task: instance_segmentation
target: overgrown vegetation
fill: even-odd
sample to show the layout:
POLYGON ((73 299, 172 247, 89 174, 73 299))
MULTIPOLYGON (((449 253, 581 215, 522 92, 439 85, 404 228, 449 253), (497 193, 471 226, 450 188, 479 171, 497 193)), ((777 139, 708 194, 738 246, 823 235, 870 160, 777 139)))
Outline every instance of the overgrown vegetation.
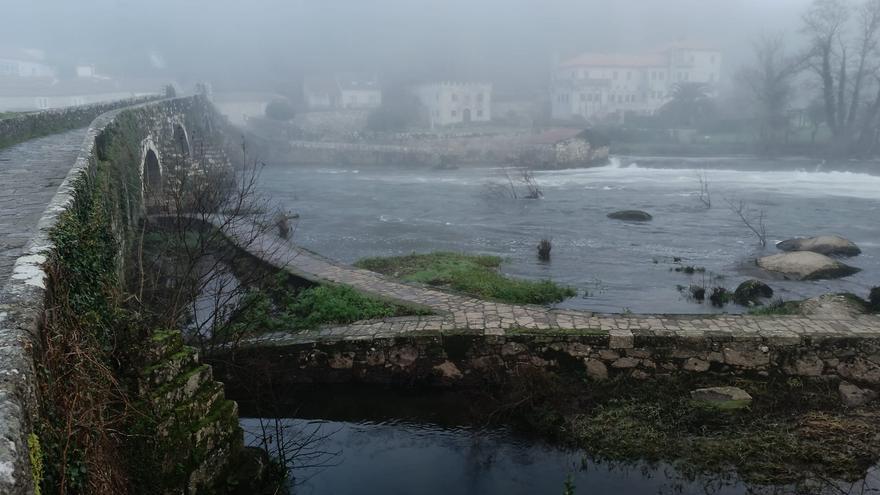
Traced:
POLYGON ((430 314, 427 310, 395 304, 366 296, 347 286, 325 285, 296 290, 284 285, 280 277, 268 288, 251 290, 240 305, 241 311, 234 315, 226 326, 219 330, 237 335, 252 335, 276 331, 292 331, 313 329, 325 324, 348 324, 358 321, 391 317, 430 314))
POLYGON ((499 392, 487 392, 496 408, 494 417, 510 419, 523 427, 571 445, 584 448, 588 456, 584 461, 669 462, 688 479, 699 476, 724 478, 734 472, 747 482, 762 484, 794 484, 798 493, 814 493, 808 488, 829 479, 860 479, 880 455, 877 431, 880 426, 880 410, 875 406, 855 411, 842 408, 833 383, 805 382, 796 378, 772 377, 763 382, 734 377, 724 384, 709 376, 656 377, 649 381, 621 378, 600 382, 565 377, 524 368, 499 392), (745 389, 754 399, 751 407, 741 410, 719 410, 691 402, 689 392, 697 387, 734 385, 745 389))
POLYGON ((516 304, 548 304, 560 302, 565 299, 576 295, 576 291, 572 288, 559 285, 549 280, 536 281, 513 279, 499 273, 498 269, 502 262, 501 258, 495 256, 473 255, 450 252, 436 252, 428 254, 413 254, 405 256, 380 258, 368 258, 358 261, 355 266, 410 282, 425 284, 462 293, 483 299, 500 301, 516 304))

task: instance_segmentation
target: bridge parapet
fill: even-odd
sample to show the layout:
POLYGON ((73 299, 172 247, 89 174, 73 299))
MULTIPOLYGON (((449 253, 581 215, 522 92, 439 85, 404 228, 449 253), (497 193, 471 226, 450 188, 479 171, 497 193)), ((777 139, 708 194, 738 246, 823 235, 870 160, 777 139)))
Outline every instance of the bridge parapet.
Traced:
MULTIPOLYGON (((16 260, 11 278, 0 286, 0 493, 15 495, 34 494, 35 473, 32 467, 38 438, 32 433, 43 412, 38 405, 38 382, 34 362, 42 347, 47 326, 57 308, 53 306, 53 297, 57 298, 59 278, 50 273, 66 273, 68 278, 60 283, 74 282, 98 291, 96 286, 109 280, 122 287, 125 282, 125 260, 134 245, 133 236, 150 203, 150 198, 160 192, 175 170, 192 167, 194 162, 184 152, 172 157, 183 144, 190 145, 194 136, 206 143, 212 140, 218 116, 209 102, 198 95, 143 103, 101 114, 90 124, 76 160, 39 222, 39 231, 28 243, 23 256, 16 260), (90 247, 79 244, 81 232, 62 232, 82 211, 82 205, 93 201, 92 212, 97 214, 97 235, 109 237, 100 256, 110 259, 115 266, 111 277, 87 269, 83 272, 64 267, 68 255, 90 247), (67 254, 59 250, 66 245, 67 254)), ((222 439, 223 444, 214 442, 212 464, 221 467, 238 433, 234 404, 224 400, 215 403, 225 414, 208 427, 221 431, 210 440, 222 439)), ((68 126, 89 114, 81 108, 76 114, 47 113, 41 120, 55 114, 61 121, 56 126, 68 126)), ((199 466, 194 486, 204 483, 216 471, 199 466)), ((202 380, 209 389, 210 373, 201 373, 202 380)), ((46 458, 47 463, 58 460, 46 458)))

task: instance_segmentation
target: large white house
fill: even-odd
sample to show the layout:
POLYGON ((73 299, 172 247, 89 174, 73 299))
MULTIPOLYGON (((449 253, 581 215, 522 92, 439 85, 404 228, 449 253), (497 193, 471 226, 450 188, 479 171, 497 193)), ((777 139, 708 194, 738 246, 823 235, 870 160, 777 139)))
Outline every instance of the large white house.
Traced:
POLYGON ((553 118, 560 119, 582 118, 591 121, 618 119, 628 112, 650 114, 656 111, 669 101, 676 85, 680 83, 699 83, 704 85, 710 94, 714 93, 721 74, 722 55, 720 51, 697 44, 680 42, 671 44, 653 52, 640 54, 610 54, 586 53, 565 61, 557 65, 554 71, 550 93, 553 118))
POLYGON ((414 91, 423 107, 424 112, 431 127, 476 122, 491 122, 492 87, 491 83, 455 82, 439 82, 417 86, 414 91))
POLYGON ((310 110, 371 109, 381 106, 382 100, 382 92, 378 78, 374 75, 348 73, 331 76, 310 77, 305 79, 303 86, 303 94, 306 105, 310 110))

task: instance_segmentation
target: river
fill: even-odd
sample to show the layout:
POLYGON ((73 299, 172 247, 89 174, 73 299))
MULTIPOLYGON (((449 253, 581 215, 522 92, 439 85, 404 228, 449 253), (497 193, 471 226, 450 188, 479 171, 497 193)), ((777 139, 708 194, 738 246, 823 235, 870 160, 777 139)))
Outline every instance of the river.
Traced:
POLYGON ((489 166, 442 170, 373 167, 363 168, 269 164, 261 175, 261 188, 283 207, 301 215, 293 238, 301 245, 347 263, 360 258, 445 250, 486 253, 504 256, 503 272, 532 279, 548 278, 576 287, 580 294, 559 306, 596 311, 676 314, 744 311, 733 304, 719 309, 687 299, 679 286, 697 285, 734 287, 747 277, 758 276, 768 281, 780 298, 796 299, 845 290, 864 296, 880 279, 880 176, 823 170, 823 163, 811 159, 761 160, 734 157, 707 159, 681 158, 617 157, 608 167, 534 172, 545 197, 539 200, 501 198, 497 192, 509 184, 502 168, 489 166), (756 256, 775 253, 775 240, 836 232, 860 245, 864 253, 846 262, 862 269, 858 274, 836 281, 798 282, 783 280, 758 271, 753 264, 756 256), (765 212, 769 247, 763 248, 727 205, 741 201, 755 213, 765 212), (622 209, 642 209, 655 216, 652 222, 628 223, 608 219, 605 214, 622 209), (552 260, 548 263, 537 260, 536 245, 543 236, 553 240, 552 260), (708 210, 699 199, 701 170, 708 179, 712 205, 708 210), (688 275, 673 270, 680 265, 703 267, 707 272, 688 275))

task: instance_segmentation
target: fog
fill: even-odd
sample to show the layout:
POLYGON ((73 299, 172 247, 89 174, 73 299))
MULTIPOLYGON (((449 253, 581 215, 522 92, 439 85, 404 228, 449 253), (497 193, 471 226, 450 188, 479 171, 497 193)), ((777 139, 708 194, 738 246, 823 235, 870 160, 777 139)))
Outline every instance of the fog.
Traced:
POLYGON ((0 34, 0 45, 41 49, 55 65, 94 64, 99 72, 122 77, 160 76, 188 83, 208 79, 218 88, 272 88, 314 72, 343 71, 367 71, 382 74, 385 80, 406 81, 429 79, 490 79, 499 85, 537 85, 544 81, 554 55, 565 57, 584 51, 618 51, 641 50, 680 39, 696 39, 713 45, 725 52, 727 69, 735 67, 748 55, 751 38, 761 31, 786 31, 795 36, 806 0, 613 0, 336 0, 174 1, 92 0, 85 2, 50 0, 19 2, 4 0, 4 28, 0 34))

